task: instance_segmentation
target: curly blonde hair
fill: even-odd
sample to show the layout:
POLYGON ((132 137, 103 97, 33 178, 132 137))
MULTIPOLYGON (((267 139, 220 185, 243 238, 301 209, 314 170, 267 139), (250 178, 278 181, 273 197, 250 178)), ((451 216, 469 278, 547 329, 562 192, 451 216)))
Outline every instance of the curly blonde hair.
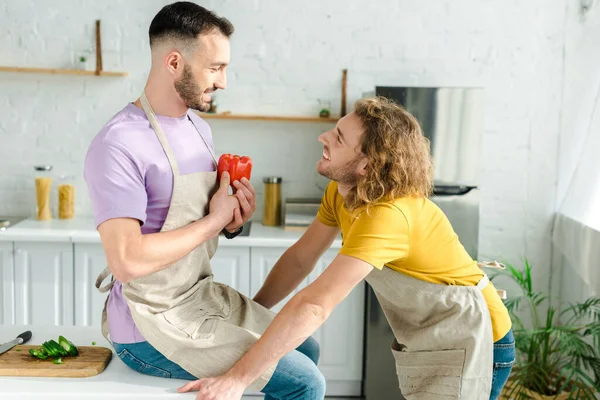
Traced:
POLYGON ((356 210, 360 207, 401 197, 412 196, 426 197, 430 195, 433 187, 433 163, 430 151, 430 141, 424 136, 418 120, 401 106, 383 97, 360 99, 355 104, 354 112, 362 122, 364 133, 362 137, 361 150, 368 160, 366 174, 359 179, 356 186, 351 189, 345 198, 346 209, 351 212, 356 210))

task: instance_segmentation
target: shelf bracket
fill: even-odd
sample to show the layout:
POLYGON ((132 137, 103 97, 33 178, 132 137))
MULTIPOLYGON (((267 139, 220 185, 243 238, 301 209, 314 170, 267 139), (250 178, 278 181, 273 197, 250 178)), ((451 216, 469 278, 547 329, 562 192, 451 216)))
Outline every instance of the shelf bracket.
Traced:
POLYGON ((102 60, 101 37, 101 22, 100 20, 96 20, 96 68, 95 73, 98 77, 100 75, 103 69, 102 64, 102 60))

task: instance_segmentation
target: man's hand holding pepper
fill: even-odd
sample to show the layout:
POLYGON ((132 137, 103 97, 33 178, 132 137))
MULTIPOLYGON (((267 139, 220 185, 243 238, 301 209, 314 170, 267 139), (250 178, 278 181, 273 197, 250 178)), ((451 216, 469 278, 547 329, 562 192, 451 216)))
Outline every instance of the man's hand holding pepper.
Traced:
POLYGON ((255 191, 249 180, 251 175, 252 165, 252 161, 250 157, 246 156, 240 156, 228 153, 223 155, 219 158, 217 171, 219 180, 225 170, 229 173, 234 194, 239 201, 240 209, 234 211, 234 218, 229 224, 225 226, 226 230, 232 233, 241 227, 245 222, 249 220, 256 208, 255 197, 255 191))
POLYGON ((250 219, 256 208, 255 198, 256 194, 254 189, 250 182, 247 178, 243 177, 240 181, 237 180, 232 182, 233 187, 235 188, 235 192, 234 196, 239 200, 240 208, 234 210, 234 218, 231 223, 225 226, 225 229, 230 232, 234 232, 241 227, 244 223, 250 219))

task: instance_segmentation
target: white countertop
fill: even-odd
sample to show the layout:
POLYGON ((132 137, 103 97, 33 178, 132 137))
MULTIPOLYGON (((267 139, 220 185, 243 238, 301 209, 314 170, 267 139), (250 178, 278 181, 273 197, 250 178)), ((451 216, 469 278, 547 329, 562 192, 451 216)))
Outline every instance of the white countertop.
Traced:
MULTIPOLYGON (((62 220, 40 221, 32 219, 27 219, 16 224, 6 230, 0 232, 0 241, 20 241, 53 242, 94 243, 100 243, 100 237, 91 218, 77 218, 72 220, 62 220)), ((250 236, 239 236, 233 239, 229 240, 221 236, 219 238, 219 246, 232 247, 290 247, 299 239, 305 230, 301 228, 285 229, 281 227, 267 227, 258 222, 251 221, 250 236)), ((337 238, 330 248, 341 248, 341 239, 337 238)))
MULTIPOLYGON (((193 400, 198 392, 182 394, 177 392, 177 388, 184 385, 188 381, 147 376, 130 369, 119 359, 110 345, 102 336, 99 328, 87 327, 61 326, 30 326, 0 325, 0 344, 13 339, 22 332, 30 330, 34 336, 26 345, 36 345, 52 338, 56 339, 60 335, 65 336, 77 346, 90 346, 94 340, 97 346, 102 346, 113 350, 113 357, 104 371, 94 377, 82 378, 11 377, 0 377, 0 400, 90 400, 123 399, 157 400, 172 399, 193 400)), ((250 395, 259 393, 247 393, 250 395)))

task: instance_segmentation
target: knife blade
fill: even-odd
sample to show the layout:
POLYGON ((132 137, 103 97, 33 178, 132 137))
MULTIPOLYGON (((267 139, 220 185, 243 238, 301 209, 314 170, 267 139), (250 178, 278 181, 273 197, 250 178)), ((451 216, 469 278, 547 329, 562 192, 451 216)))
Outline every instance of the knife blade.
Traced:
POLYGON ((31 331, 26 331, 17 336, 15 339, 0 346, 0 354, 2 354, 7 351, 9 350, 16 345, 21 344, 23 344, 27 342, 31 339, 32 335, 31 331))

